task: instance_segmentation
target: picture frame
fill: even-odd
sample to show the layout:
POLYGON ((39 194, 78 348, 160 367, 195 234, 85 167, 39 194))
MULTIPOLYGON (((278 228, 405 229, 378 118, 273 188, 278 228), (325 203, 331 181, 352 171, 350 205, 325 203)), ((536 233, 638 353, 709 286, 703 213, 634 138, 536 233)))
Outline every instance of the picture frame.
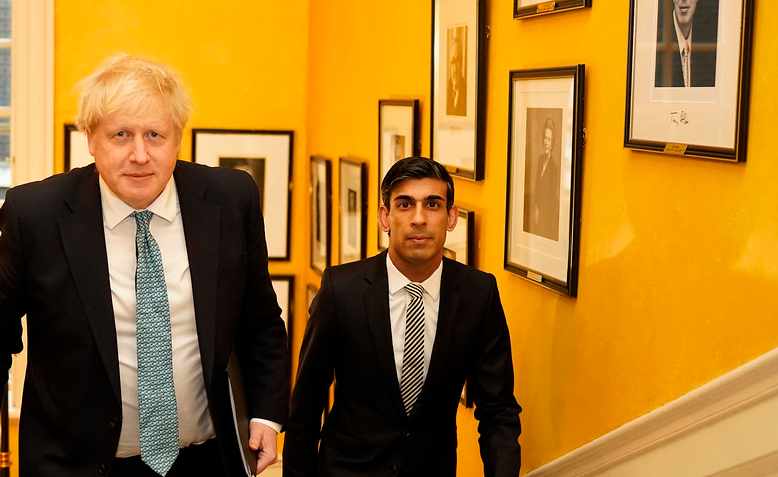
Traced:
POLYGON ((317 294, 318 294, 319 288, 312 284, 308 284, 306 288, 307 300, 307 307, 308 313, 310 313, 310 309, 317 294))
POLYGON ((339 255, 339 263, 348 263, 366 258, 367 200, 367 164, 344 157, 339 160, 339 206, 340 212, 339 255))
POLYGON ((259 194, 260 206, 264 221, 269 261, 285 261, 290 259, 291 239, 291 226, 294 132, 289 130, 265 130, 192 128, 192 162, 213 166, 226 167, 242 170, 250 175, 257 185, 259 194))
MULTIPOLYGON (((294 323, 294 297, 295 279, 294 275, 271 275, 271 283, 277 298, 278 304, 281 309, 281 316, 285 324, 288 338, 288 345, 290 365, 290 372, 291 374, 291 360, 293 355, 292 350, 294 323)), ((294 378, 290 375, 290 382, 294 378)))
POLYGON ((310 236, 311 268, 320 274, 331 264, 331 245, 332 217, 332 173, 330 160, 322 156, 310 156, 310 186, 309 190, 311 211, 310 216, 311 232, 310 236))
POLYGON ((591 7, 592 0, 514 0, 514 18, 521 19, 566 11, 591 7))
POLYGON ((475 237, 475 213, 462 207, 458 207, 458 221, 454 230, 447 233, 443 251, 444 256, 460 262, 467 265, 474 266, 475 258, 475 247, 474 243, 475 237))
POLYGON ((432 5, 431 104, 430 157, 445 166, 452 175, 475 181, 484 179, 484 166, 488 40, 486 22, 486 0, 433 0, 432 5))
POLYGON ((580 64, 575 66, 511 71, 509 77, 508 177, 505 238, 504 267, 508 270, 554 291, 573 297, 577 295, 580 230, 581 188, 584 130, 583 124, 585 81, 585 66, 580 64))
MULTIPOLYGON (((377 188, 379 207, 382 203, 381 194, 381 182, 391 166, 400 159, 410 156, 417 156, 421 155, 419 121, 420 102, 416 99, 405 100, 395 99, 385 99, 379 100, 378 117, 378 184, 377 188)), ((388 249, 388 235, 378 225, 378 250, 388 249)))
POLYGON ((626 97, 624 146, 631 149, 736 162, 745 161, 748 128, 752 38, 754 15, 754 0, 710 0, 694 2, 691 8, 675 7, 674 0, 631 0, 630 5, 630 27, 626 97))
POLYGON ((68 172, 74 168, 86 166, 94 162, 94 159, 90 153, 86 134, 78 130, 77 125, 66 123, 64 126, 64 172, 68 172))

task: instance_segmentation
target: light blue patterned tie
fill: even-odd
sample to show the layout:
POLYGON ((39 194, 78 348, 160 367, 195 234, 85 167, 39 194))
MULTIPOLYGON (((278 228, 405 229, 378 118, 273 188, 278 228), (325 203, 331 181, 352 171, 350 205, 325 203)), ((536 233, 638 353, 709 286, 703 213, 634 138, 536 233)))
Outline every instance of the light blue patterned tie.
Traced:
POLYGON ((177 406, 173 378, 171 330, 169 305, 160 250, 149 229, 152 212, 146 210, 132 213, 136 221, 136 245, 137 265, 135 281, 137 306, 136 310, 138 378, 139 440, 142 460, 159 475, 165 476, 178 456, 179 450, 177 406))

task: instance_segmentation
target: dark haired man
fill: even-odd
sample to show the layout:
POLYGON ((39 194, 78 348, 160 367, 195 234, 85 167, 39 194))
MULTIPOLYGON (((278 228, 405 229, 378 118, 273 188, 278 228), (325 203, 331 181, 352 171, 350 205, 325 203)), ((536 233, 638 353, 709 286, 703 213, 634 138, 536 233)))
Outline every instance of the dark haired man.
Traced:
POLYGON ((485 476, 518 476, 520 464, 518 405, 513 394, 513 370, 509 334, 494 277, 443 257, 446 232, 454 229, 457 220, 453 181, 442 165, 428 159, 412 157, 394 163, 381 184, 380 226, 391 235, 388 251, 365 260, 331 268, 323 274, 321 289, 312 305, 302 348, 284 450, 284 475, 288 477, 309 476, 456 476, 456 412, 464 381, 475 398, 485 476), (333 375, 337 377, 334 404, 322 428, 320 421, 333 375))

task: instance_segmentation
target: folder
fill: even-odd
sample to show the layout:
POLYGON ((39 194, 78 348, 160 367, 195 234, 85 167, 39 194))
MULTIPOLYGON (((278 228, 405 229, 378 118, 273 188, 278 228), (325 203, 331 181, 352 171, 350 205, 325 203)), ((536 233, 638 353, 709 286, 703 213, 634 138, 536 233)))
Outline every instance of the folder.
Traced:
POLYGON ((229 392, 236 438, 238 439, 237 444, 241 454, 242 462, 246 472, 247 477, 254 477, 258 458, 257 452, 253 450, 249 447, 249 425, 251 418, 248 413, 248 408, 246 402, 246 396, 240 367, 235 355, 233 354, 229 360, 228 369, 229 392))

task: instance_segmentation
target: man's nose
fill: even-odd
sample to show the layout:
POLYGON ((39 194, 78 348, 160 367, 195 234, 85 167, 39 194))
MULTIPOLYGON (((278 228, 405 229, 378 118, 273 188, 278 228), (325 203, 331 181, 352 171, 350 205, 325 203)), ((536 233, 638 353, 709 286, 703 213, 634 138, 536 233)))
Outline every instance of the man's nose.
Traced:
POLYGON ((140 163, 144 163, 148 161, 148 153, 144 139, 142 136, 136 136, 133 143, 132 156, 132 161, 140 163))

